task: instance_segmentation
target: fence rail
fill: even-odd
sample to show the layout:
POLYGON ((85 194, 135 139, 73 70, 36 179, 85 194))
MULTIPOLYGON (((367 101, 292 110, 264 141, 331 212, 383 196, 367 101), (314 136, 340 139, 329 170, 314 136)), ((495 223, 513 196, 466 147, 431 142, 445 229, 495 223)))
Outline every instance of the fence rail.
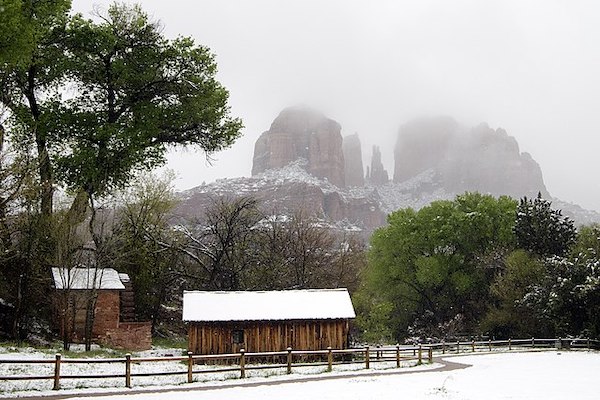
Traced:
POLYGON ((355 348, 342 350, 329 348, 325 350, 294 350, 289 348, 284 351, 272 352, 246 352, 242 349, 239 353, 212 355, 195 355, 189 352, 187 356, 171 357, 132 357, 129 353, 125 357, 104 359, 76 359, 62 358, 62 354, 56 354, 54 359, 14 359, 0 360, 0 364, 15 364, 19 365, 38 364, 53 365, 53 375, 18 375, 0 376, 0 381, 53 380, 53 390, 59 390, 63 379, 98 379, 119 378, 124 380, 125 387, 132 388, 132 378, 140 377, 186 375, 188 383, 194 382, 194 375, 229 372, 238 372, 240 378, 246 378, 246 371, 274 369, 285 369, 286 374, 291 374, 294 368, 310 366, 326 366, 328 372, 332 371, 334 366, 348 364, 364 364, 365 369, 371 368, 371 363, 386 362, 395 362, 395 367, 400 368, 403 362, 410 361, 420 364, 424 362, 432 362, 434 354, 438 355, 489 351, 510 351, 518 349, 600 349, 600 341, 589 339, 544 339, 533 338, 527 339, 492 340, 482 341, 460 341, 420 344, 412 346, 392 346, 355 348), (122 364, 121 373, 100 374, 81 374, 77 375, 61 373, 61 366, 66 364, 122 364), (132 372, 132 364, 136 365, 156 362, 177 362, 187 367, 176 371, 132 372), (202 368, 202 365, 223 361, 231 363, 218 368, 202 368), (251 361, 263 360, 270 359, 270 363, 251 364, 251 361))

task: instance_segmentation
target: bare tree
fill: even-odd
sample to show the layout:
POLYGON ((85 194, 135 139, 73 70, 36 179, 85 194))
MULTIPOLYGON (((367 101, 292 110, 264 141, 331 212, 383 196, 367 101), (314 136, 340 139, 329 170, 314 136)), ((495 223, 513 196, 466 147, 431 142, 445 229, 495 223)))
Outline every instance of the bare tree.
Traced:
POLYGON ((257 199, 246 197, 234 199, 220 198, 214 200, 212 206, 207 210, 204 220, 197 221, 194 228, 181 230, 187 241, 180 249, 187 255, 190 267, 188 275, 197 279, 203 288, 218 290, 237 290, 243 288, 243 284, 241 280, 243 273, 252 266, 253 262, 252 252, 253 242, 256 232, 255 227, 262 218, 257 199))

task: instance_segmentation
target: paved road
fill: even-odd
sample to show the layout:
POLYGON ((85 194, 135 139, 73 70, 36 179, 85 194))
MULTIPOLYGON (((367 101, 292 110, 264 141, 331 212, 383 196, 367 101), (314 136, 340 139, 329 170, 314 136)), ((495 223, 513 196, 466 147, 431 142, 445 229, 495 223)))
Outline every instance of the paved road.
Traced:
POLYGON ((110 396, 171 392, 208 391, 239 387, 251 387, 280 385, 292 383, 296 383, 331 380, 344 379, 355 377, 372 377, 432 372, 444 372, 471 367, 469 364, 459 363, 440 358, 434 358, 434 363, 440 364, 441 367, 433 369, 420 370, 412 368, 403 368, 391 370, 355 373, 349 372, 345 372, 341 374, 321 374, 317 375, 296 377, 274 381, 248 382, 237 381, 220 385, 200 386, 188 386, 184 385, 180 387, 164 389, 148 387, 98 393, 83 393, 55 394, 44 396, 18 397, 17 400, 53 400, 79 398, 87 397, 92 398, 98 398, 110 396))

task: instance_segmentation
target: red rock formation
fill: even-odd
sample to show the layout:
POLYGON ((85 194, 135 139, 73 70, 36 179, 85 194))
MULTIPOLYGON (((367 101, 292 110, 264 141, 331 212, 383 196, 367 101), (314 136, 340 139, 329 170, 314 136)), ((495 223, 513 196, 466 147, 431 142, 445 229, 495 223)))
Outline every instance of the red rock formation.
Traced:
POLYGON ((416 120, 403 125, 400 130, 395 150, 395 161, 394 182, 401 183, 425 171, 430 170, 440 177, 440 184, 449 193, 460 193, 466 191, 475 191, 497 195, 509 195, 516 198, 527 196, 536 196, 539 191, 547 199, 549 195, 542 177, 541 169, 528 153, 521 153, 516 140, 501 129, 493 130, 484 123, 470 130, 463 129, 451 118, 441 117, 437 118, 416 120))
POLYGON ((389 177, 387 172, 384 168, 382 163, 380 150, 378 146, 373 146, 373 150, 370 169, 367 170, 367 181, 372 185, 376 186, 385 184, 389 181, 389 177))
POLYGON ((283 110, 273 122, 269 130, 261 135, 255 145, 253 162, 252 175, 256 175, 269 169, 280 168, 299 159, 307 159, 306 170, 314 176, 327 179, 331 183, 339 187, 345 187, 344 158, 342 148, 341 126, 336 122, 313 110, 303 107, 293 107, 283 110))
POLYGON ((365 180, 362 159, 362 154, 361 143, 358 135, 356 132, 355 134, 343 137, 343 152, 345 163, 345 180, 346 186, 355 186, 359 187, 364 186, 365 180))

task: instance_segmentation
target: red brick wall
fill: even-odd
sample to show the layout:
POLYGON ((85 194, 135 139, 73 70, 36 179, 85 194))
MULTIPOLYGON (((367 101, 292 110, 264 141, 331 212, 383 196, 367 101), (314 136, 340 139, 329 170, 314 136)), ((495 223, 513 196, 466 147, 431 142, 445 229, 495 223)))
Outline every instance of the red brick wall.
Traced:
POLYGON ((151 322, 129 322, 125 323, 120 323, 118 327, 109 329, 106 332, 100 339, 102 344, 115 348, 133 351, 147 350, 151 348, 152 343, 151 332, 151 322))
POLYGON ((119 324, 119 314, 120 306, 119 291, 115 290, 99 290, 96 304, 94 322, 92 334, 94 336, 103 336, 107 330, 118 328, 119 324))

